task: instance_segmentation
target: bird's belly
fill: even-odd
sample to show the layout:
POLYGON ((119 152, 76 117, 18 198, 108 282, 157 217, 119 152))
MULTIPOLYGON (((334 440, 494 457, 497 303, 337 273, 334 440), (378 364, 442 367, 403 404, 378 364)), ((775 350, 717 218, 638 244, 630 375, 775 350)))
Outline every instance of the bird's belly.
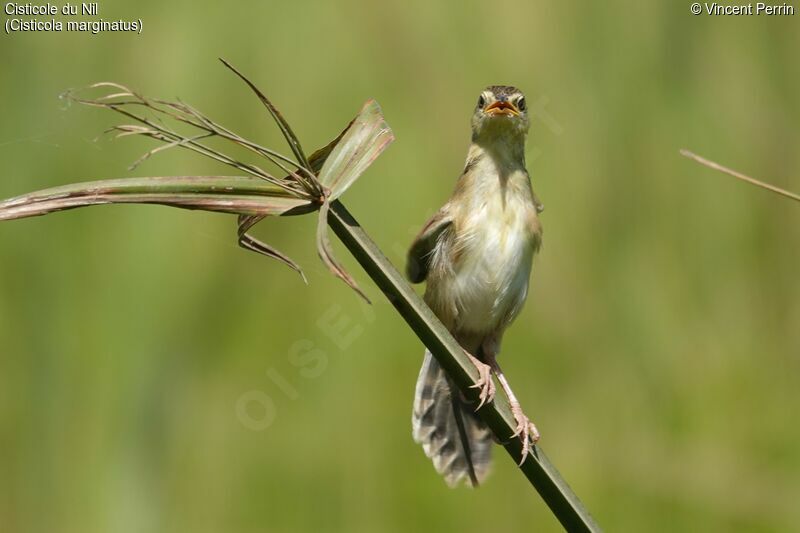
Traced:
POLYGON ((472 229, 454 264, 454 275, 449 282, 457 312, 456 326, 459 330, 478 333, 490 332, 511 321, 520 310, 527 295, 533 248, 526 228, 515 220, 509 223, 486 221, 472 229))

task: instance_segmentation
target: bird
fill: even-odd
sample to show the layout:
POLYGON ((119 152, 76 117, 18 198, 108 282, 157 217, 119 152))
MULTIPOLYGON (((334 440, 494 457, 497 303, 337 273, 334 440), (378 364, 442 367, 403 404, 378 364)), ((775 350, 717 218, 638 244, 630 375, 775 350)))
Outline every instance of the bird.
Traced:
MULTIPOLYGON (((533 258, 542 243, 542 228, 539 215, 543 207, 534 192, 525 162, 525 146, 530 124, 525 95, 514 86, 492 85, 481 92, 471 119, 472 134, 465 165, 450 198, 427 222, 412 243, 407 254, 406 275, 412 283, 426 282, 424 300, 458 342, 478 371, 479 408, 495 397, 494 374, 507 397, 516 425, 514 436, 523 439, 522 462, 539 438, 539 431, 523 411, 497 361, 503 334, 522 309, 527 297, 533 258)), ((476 487, 485 481, 491 466, 492 433, 459 391, 430 352, 426 350, 416 386, 412 416, 412 434, 449 486, 454 487, 464 482, 476 487)))

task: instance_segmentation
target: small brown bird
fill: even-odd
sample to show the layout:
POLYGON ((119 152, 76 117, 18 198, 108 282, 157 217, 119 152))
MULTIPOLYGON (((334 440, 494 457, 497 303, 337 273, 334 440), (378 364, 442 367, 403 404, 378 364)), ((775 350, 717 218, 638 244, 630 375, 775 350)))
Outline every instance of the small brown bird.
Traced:
MULTIPOLYGON (((478 369, 481 404, 492 401, 495 391, 493 372, 507 396, 517 424, 515 435, 524 440, 523 460, 539 437, 538 431, 523 412, 497 362, 502 335, 520 311, 526 299, 533 256, 540 246, 542 231, 538 215, 542 209, 532 189, 525 163, 524 153, 529 121, 525 97, 517 88, 508 86, 490 86, 481 93, 472 118, 472 138, 463 172, 450 199, 425 225, 408 252, 407 275, 414 284, 428 280, 424 299, 460 344, 478 369)), ((492 438, 490 431, 458 392, 430 352, 426 351, 417 384, 412 418, 413 436, 451 487, 466 479, 475 487, 484 480, 490 469, 492 438)))

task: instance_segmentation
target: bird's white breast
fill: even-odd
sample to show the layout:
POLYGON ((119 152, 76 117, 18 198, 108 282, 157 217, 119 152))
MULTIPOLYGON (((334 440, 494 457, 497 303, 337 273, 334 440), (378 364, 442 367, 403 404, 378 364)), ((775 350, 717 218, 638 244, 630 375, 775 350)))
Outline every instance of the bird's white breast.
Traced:
POLYGON ((446 252, 451 266, 448 272, 435 282, 439 298, 452 302, 453 326, 460 331, 481 334, 487 334, 507 325, 520 310, 526 298, 533 254, 538 241, 538 221, 530 190, 529 179, 524 169, 500 169, 487 157, 471 170, 475 178, 469 186, 474 188, 456 206, 454 235, 446 252))

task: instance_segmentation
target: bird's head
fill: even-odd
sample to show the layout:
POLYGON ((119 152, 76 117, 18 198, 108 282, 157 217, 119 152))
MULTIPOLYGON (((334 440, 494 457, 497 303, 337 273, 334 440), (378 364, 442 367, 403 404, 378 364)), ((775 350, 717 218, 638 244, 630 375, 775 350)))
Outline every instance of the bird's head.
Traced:
POLYGON ((517 87, 497 85, 487 87, 479 96, 472 120, 473 140, 481 140, 490 141, 496 138, 510 138, 519 137, 523 142, 528 131, 529 125, 528 111, 525 98, 522 92, 517 87))

